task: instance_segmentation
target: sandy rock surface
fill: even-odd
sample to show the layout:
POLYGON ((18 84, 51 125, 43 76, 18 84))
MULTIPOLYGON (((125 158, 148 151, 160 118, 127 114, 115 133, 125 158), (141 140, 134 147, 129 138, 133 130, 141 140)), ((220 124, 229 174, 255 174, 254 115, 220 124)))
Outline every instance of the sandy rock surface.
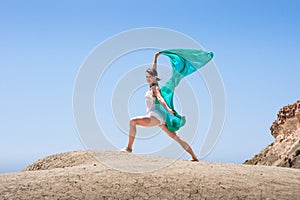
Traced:
POLYGON ((38 161, 31 165, 33 171, 28 171, 29 167, 24 172, 3 174, 0 175, 0 199, 300 199, 300 169, 295 169, 267 166, 242 165, 221 163, 199 162, 194 162, 179 160, 166 159, 142 155, 130 154, 122 152, 112 151, 76 151, 67 153, 54 155, 38 161), (47 166, 37 170, 33 166, 47 166), (125 172, 129 169, 133 169, 132 172, 125 172), (138 172, 138 170, 143 171, 148 170, 148 172, 138 172), (83 157, 86 158, 86 164, 84 161, 83 157), (80 160, 77 164, 76 158, 80 160), (110 168, 114 165, 114 169, 110 168))

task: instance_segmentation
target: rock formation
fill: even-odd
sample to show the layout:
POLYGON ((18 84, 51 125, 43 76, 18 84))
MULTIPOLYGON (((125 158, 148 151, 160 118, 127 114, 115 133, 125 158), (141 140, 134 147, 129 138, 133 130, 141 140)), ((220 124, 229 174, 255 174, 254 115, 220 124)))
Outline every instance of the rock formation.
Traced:
POLYGON ((34 163, 24 171, 16 173, 0 174, 0 199, 6 200, 17 199, 21 200, 58 199, 62 200, 83 199, 167 199, 175 200, 176 199, 214 199, 278 199, 282 200, 299 199, 300 195, 300 170, 296 169, 267 166, 240 165, 236 164, 203 162, 194 162, 170 159, 138 154, 129 154, 124 152, 112 151, 74 151, 53 155, 40 160, 34 163), (117 170, 106 166, 107 161, 123 168, 148 169, 150 164, 155 167, 162 163, 164 167, 156 170, 143 173, 131 173, 117 170), (165 165, 166 161, 173 164, 165 165))
POLYGON ((77 166, 96 163, 98 162, 94 156, 93 158, 92 151, 83 151, 77 150, 79 151, 67 152, 61 153, 45 157, 45 158, 40 159, 26 167, 23 171, 29 171, 44 170, 48 170, 58 168, 63 168, 77 166))
POLYGON ((267 165, 285 167, 296 168, 300 168, 300 106, 300 99, 297 102, 291 105, 286 106, 282 107, 277 115, 277 118, 270 127, 271 133, 274 137, 275 141, 268 146, 260 153, 250 160, 246 160, 244 164, 261 165, 267 165))

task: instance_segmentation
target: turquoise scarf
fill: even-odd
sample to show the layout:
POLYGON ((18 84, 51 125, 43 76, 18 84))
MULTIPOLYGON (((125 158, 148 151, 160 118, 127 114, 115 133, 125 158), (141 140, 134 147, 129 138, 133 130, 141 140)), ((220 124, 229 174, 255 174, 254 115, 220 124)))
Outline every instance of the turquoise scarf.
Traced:
POLYGON ((189 49, 170 49, 168 50, 164 50, 159 53, 162 55, 168 56, 172 65, 172 75, 170 79, 161 87, 160 91, 162 96, 170 108, 176 112, 173 114, 169 113, 156 99, 156 105, 157 109, 161 111, 165 117, 167 127, 169 131, 174 132, 176 131, 186 123, 185 117, 178 114, 174 109, 173 100, 173 96, 175 88, 179 83, 182 78, 185 77, 199 69, 209 62, 213 57, 213 53, 211 52, 209 53, 201 50, 189 49))

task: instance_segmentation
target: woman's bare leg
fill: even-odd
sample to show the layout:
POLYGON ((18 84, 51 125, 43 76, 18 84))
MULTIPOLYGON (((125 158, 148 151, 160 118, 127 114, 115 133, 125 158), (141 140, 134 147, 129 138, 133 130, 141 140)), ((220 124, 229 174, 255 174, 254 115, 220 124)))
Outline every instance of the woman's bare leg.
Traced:
POLYGON ((129 133, 129 139, 128 144, 126 150, 128 152, 132 152, 132 147, 135 139, 136 133, 136 127, 137 125, 142 126, 148 127, 152 126, 156 126, 160 124, 160 121, 154 117, 143 116, 141 117, 136 117, 131 119, 129 124, 130 128, 129 133))
POLYGON ((193 162, 194 161, 198 161, 198 159, 196 155, 194 153, 192 149, 187 142, 180 138, 176 133, 177 132, 171 132, 167 129, 166 125, 161 125, 160 127, 172 138, 180 144, 192 157, 193 162))

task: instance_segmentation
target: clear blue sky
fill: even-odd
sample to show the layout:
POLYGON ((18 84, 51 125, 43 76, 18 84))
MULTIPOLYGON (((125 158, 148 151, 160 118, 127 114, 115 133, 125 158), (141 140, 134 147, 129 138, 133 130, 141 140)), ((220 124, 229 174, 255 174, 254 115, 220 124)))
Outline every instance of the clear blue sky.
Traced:
MULTIPOLYGON (((109 37, 123 31, 135 28, 152 27, 159 27, 171 29, 181 32, 193 38, 206 49, 215 53, 214 61, 218 67, 226 89, 227 105, 226 121, 220 138, 214 150, 205 160, 209 161, 241 163, 266 147, 273 139, 269 131, 269 127, 276 117, 277 112, 282 106, 293 103, 299 98, 297 80, 299 80, 300 24, 300 2, 295 0, 281 1, 246 1, 140 1, 134 0, 124 1, 94 1, 90 0, 82 1, 65 0, 59 1, 7 1, 1 1, 0 14, 0 122, 0 173, 18 171, 38 159, 56 153, 80 149, 84 149, 76 132, 72 111, 72 96, 74 83, 79 68, 92 49, 109 37)), ((152 57, 145 60, 142 64, 152 61, 152 57)))

